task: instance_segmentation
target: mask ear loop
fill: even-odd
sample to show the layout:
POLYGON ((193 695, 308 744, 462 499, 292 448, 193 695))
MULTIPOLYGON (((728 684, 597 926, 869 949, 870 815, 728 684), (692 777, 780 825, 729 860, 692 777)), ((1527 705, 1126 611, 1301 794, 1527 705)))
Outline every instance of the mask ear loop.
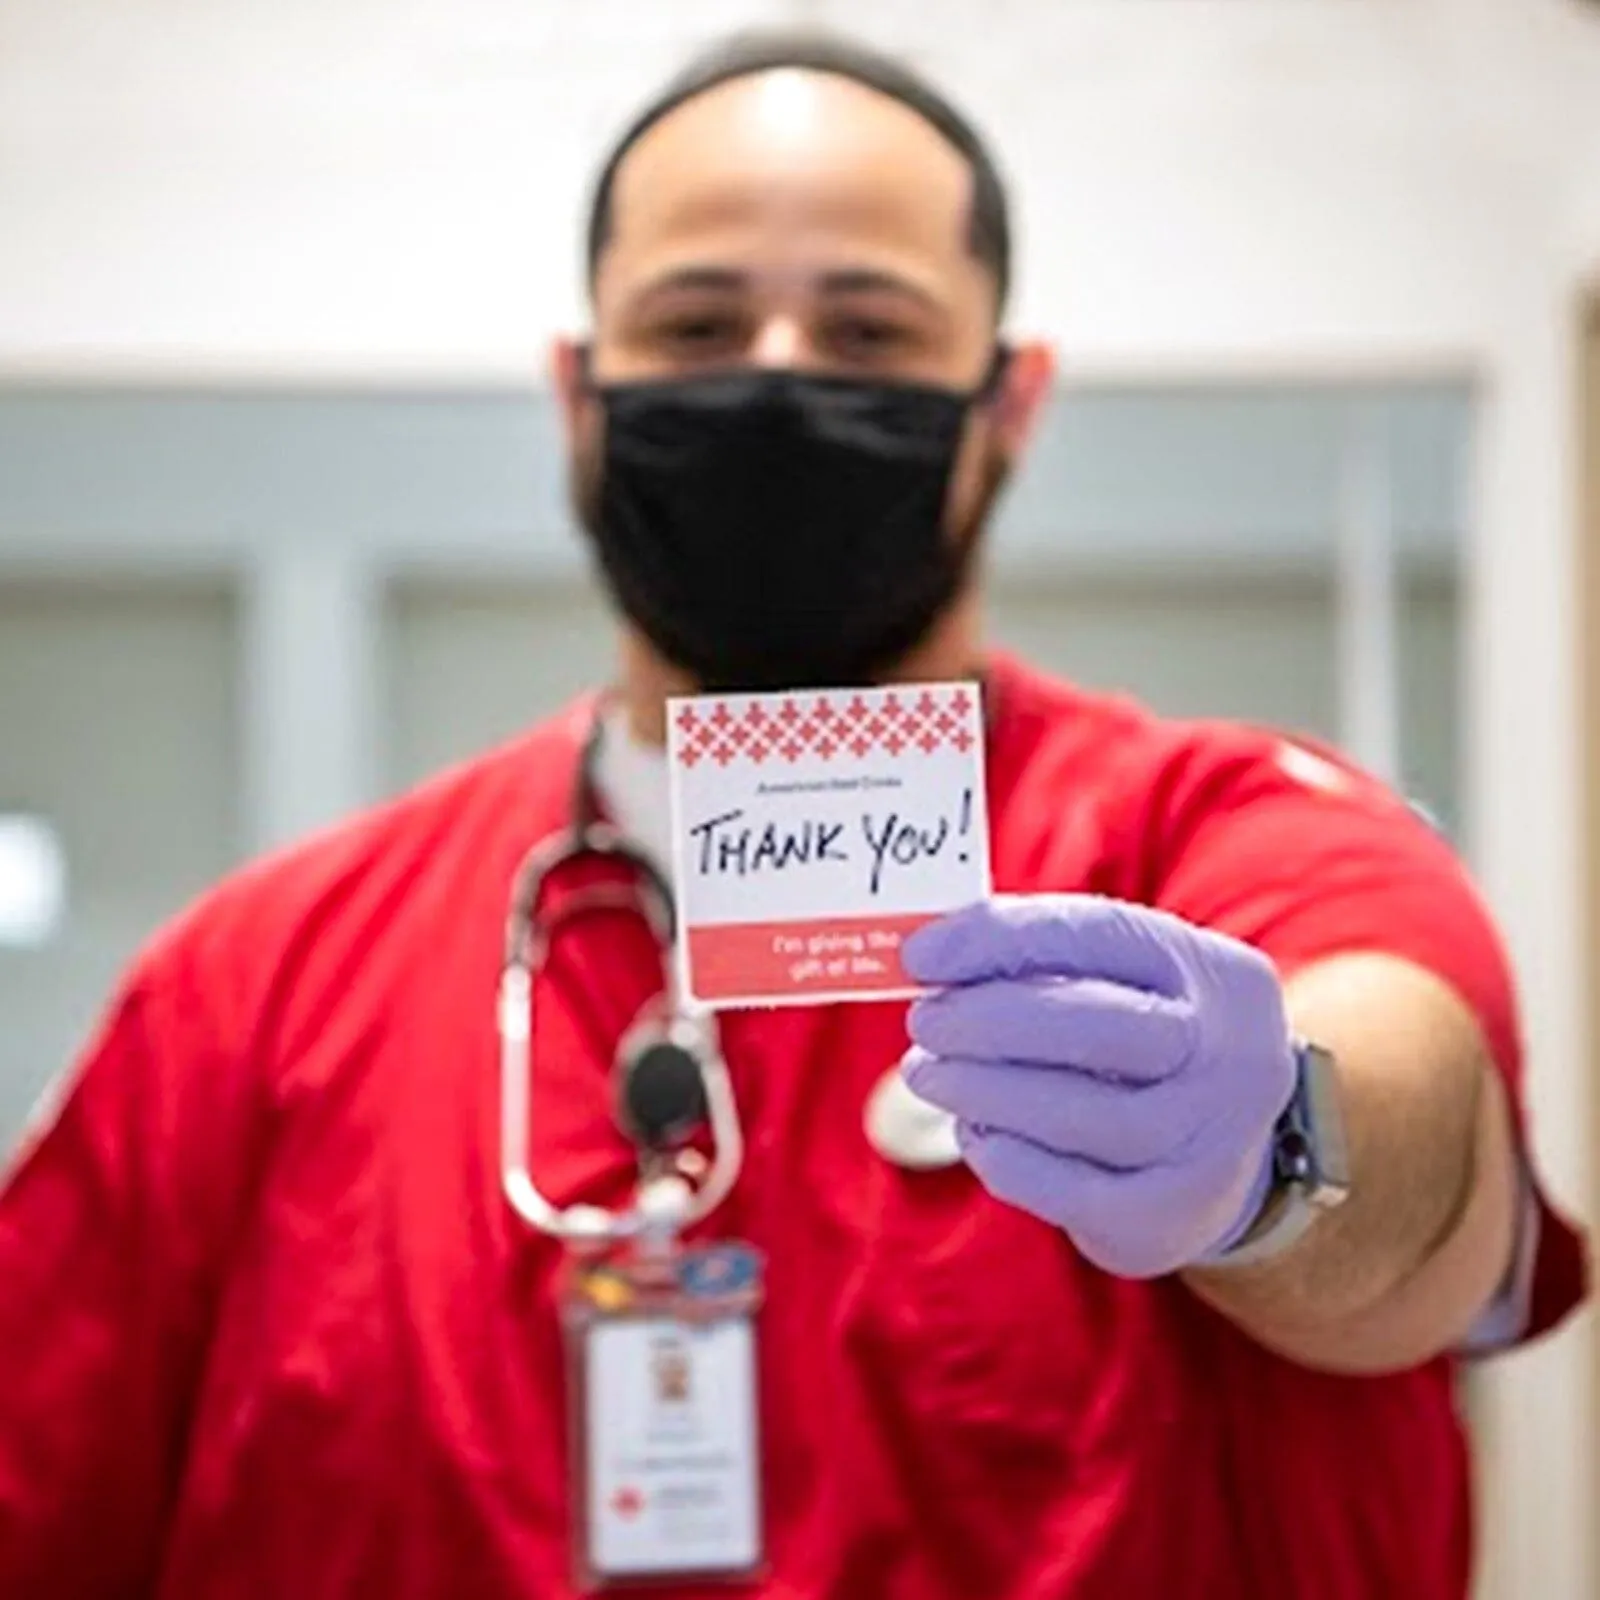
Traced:
POLYGON ((996 343, 984 375, 973 392, 972 399, 975 404, 985 404, 994 400, 1000 393, 1015 353, 1010 344, 1001 338, 996 343))

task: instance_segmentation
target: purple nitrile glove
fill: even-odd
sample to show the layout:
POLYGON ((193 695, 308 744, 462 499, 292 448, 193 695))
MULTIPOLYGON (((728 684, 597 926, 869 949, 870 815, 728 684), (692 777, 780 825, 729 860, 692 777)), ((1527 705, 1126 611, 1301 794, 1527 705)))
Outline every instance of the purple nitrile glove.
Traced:
POLYGON ((1062 1228, 1088 1260, 1118 1277, 1149 1278, 1215 1258, 1249 1228, 1270 1186, 1272 1129, 1294 1091, 1295 1063, 1281 987, 1271 962, 1249 946, 1149 908, 1087 895, 995 897, 926 925, 905 942, 902 958, 915 979, 936 989, 911 1007, 904 1075, 915 1094, 955 1115, 962 1155, 991 1193, 1062 1228))

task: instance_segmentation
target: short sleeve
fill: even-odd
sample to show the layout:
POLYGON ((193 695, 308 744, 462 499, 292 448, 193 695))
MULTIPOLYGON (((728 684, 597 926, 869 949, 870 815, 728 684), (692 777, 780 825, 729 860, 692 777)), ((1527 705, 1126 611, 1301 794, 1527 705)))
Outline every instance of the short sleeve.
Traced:
MULTIPOLYGON (((1286 975, 1325 956, 1371 950, 1407 959, 1448 983, 1477 1016, 1526 1145, 1521 1036, 1514 985, 1502 941, 1479 894, 1449 843, 1409 805, 1329 752, 1246 730, 1200 726, 1175 737, 1142 795, 1132 826, 1147 899, 1193 922, 1231 934, 1265 951, 1286 975)), ((1539 1239, 1526 1338, 1550 1328, 1583 1298, 1587 1273, 1583 1237, 1541 1194, 1539 1239)))

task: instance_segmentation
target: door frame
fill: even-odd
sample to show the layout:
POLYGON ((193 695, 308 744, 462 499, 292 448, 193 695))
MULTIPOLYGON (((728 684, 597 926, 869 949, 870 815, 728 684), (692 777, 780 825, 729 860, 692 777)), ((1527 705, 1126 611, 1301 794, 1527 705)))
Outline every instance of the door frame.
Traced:
MULTIPOLYGON (((1581 748, 1580 846, 1583 858, 1579 869, 1583 892, 1582 925, 1582 970, 1585 975, 1586 1050, 1584 1079, 1591 1150, 1600 1152, 1600 278, 1587 282, 1580 303, 1576 441, 1578 464, 1575 570, 1578 576, 1579 721, 1581 748)), ((1589 1436, 1591 1460, 1600 1452, 1600 1327, 1591 1322, 1589 1360, 1591 1370, 1589 1436)), ((1600 1571, 1600 1519, 1591 1518, 1588 1527, 1593 1570, 1600 1571)), ((1590 1217, 1600 1216, 1600 1181, 1592 1180, 1586 1208, 1590 1217)))

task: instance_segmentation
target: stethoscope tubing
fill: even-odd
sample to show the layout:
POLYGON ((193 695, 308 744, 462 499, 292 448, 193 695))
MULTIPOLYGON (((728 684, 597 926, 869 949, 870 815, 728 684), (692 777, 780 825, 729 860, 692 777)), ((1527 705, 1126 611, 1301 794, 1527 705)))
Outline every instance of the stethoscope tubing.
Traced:
POLYGON ((506 919, 503 962, 496 1001, 499 1044, 501 1177, 506 1199, 518 1216, 536 1231, 574 1243, 630 1240, 653 1230, 678 1230, 699 1223, 727 1199, 743 1164, 744 1142, 734 1093, 711 1012, 689 1012, 677 1001, 674 958, 675 918, 670 887, 654 861, 597 813, 593 773, 598 738, 592 732, 581 752, 573 823, 541 840, 522 860, 514 877, 506 919), (534 1106, 533 1042, 537 982, 558 931, 567 923, 600 910, 633 910, 645 920, 665 956, 667 990, 659 1003, 658 1035, 688 1052, 700 1067, 714 1156, 696 1187, 672 1176, 642 1189, 631 1206, 619 1211, 584 1205, 559 1208, 540 1189, 531 1171, 534 1106), (578 890, 552 919, 544 914, 540 902, 555 873, 582 860, 612 861, 633 873, 633 884, 595 883, 578 890))

